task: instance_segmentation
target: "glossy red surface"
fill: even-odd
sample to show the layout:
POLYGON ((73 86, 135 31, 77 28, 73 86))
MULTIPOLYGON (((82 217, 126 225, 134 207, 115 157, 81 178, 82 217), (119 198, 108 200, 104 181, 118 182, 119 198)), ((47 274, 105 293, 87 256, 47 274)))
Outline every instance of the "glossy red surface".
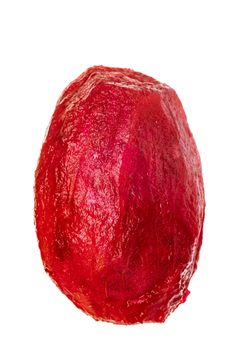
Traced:
POLYGON ((123 324, 131 324, 141 322, 163 322, 172 311, 187 298, 189 280, 196 269, 201 245, 205 203, 200 159, 181 104, 174 90, 150 77, 127 69, 109 68, 100 66, 90 68, 68 86, 58 101, 41 153, 36 171, 35 190, 35 218, 40 250, 45 269, 60 289, 79 308, 96 319, 123 324))

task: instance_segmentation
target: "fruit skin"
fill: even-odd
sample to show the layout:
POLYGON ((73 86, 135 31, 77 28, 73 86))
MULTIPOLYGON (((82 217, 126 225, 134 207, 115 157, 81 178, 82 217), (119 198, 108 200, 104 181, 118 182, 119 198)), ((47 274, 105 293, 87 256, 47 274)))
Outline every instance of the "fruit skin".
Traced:
POLYGON ((173 89, 143 74, 127 69, 96 66, 89 69, 67 87, 58 101, 41 152, 35 175, 35 219, 40 250, 45 269, 63 293, 79 308, 96 319, 121 324, 130 324, 148 322, 164 322, 168 315, 187 298, 189 281, 196 269, 202 240, 205 202, 200 158, 180 101, 173 89))

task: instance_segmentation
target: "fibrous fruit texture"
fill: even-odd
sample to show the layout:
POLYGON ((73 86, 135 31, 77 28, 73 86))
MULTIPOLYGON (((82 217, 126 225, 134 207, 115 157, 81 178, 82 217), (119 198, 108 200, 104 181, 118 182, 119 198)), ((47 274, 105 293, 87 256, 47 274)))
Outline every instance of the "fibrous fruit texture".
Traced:
POLYGON ((42 149, 35 176, 35 218, 40 250, 45 269, 63 293, 79 308, 96 319, 122 324, 130 324, 148 322, 163 322, 178 305, 184 302, 189 292, 187 288, 197 265, 202 238, 205 203, 200 158, 181 103, 173 89, 148 76, 130 70, 97 66, 89 69, 67 87, 58 101, 42 149))

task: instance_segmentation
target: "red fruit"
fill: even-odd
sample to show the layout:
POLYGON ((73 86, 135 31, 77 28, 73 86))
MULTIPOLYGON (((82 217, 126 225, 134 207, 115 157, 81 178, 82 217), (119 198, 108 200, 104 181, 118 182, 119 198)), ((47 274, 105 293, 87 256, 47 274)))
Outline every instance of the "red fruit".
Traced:
POLYGON ((79 308, 96 319, 123 324, 131 324, 141 322, 162 322, 180 303, 184 302, 189 293, 187 289, 191 277, 196 269, 201 245, 205 203, 200 159, 181 104, 174 90, 152 78, 128 69, 100 67, 91 67, 67 87, 58 101, 41 153, 36 173, 35 188, 35 217, 40 250, 45 269, 64 294, 79 308))

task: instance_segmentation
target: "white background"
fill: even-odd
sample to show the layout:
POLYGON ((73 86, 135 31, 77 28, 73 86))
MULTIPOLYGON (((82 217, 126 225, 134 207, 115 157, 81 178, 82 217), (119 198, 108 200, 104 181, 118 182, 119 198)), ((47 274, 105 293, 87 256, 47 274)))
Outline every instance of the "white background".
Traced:
POLYGON ((233 68, 232 40, 233 32, 233 18, 232 1, 174 1, 121 0, 95 1, 1 1, 0 6, 0 91, 0 162, 1 166, 0 177, 0 270, 0 346, 1 350, 16 349, 102 349, 213 349, 233 349, 233 281, 233 185, 233 138, 233 68), (170 85, 175 88, 184 106, 202 158, 207 203, 204 239, 199 265, 190 285, 191 294, 186 303, 182 305, 162 324, 148 324, 132 326, 120 326, 95 321, 78 310, 55 286, 44 272, 40 258, 33 220, 33 192, 34 172, 45 132, 57 100, 64 87, 87 68, 97 64, 125 67, 140 71, 170 85))

